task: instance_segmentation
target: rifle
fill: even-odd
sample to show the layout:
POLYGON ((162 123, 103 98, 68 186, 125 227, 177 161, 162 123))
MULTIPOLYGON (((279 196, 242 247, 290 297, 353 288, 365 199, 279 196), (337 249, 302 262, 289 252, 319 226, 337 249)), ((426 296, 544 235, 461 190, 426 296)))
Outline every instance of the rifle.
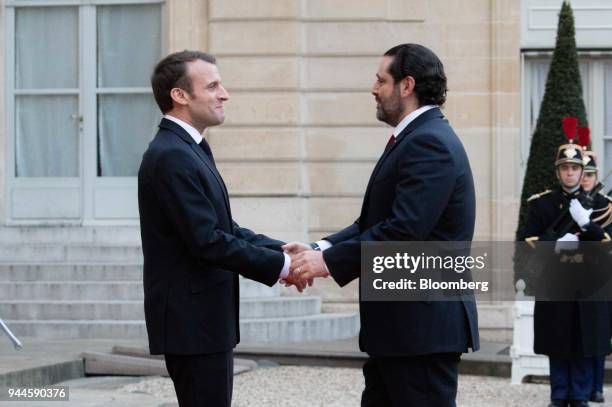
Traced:
MULTIPOLYGON (((570 231, 574 224, 575 223, 569 211, 569 205, 555 220, 546 231, 546 235, 558 237, 563 236, 570 231)), ((596 186, 592 190, 587 193, 580 194, 577 198, 585 209, 591 209, 594 204, 594 198, 603 188, 607 179, 612 175, 612 170, 606 176, 603 182, 598 182, 596 186)))
POLYGON ((22 349, 23 346, 19 339, 14 335, 6 325, 2 319, 0 319, 0 328, 9 338, 14 345, 15 349, 18 350, 22 349))

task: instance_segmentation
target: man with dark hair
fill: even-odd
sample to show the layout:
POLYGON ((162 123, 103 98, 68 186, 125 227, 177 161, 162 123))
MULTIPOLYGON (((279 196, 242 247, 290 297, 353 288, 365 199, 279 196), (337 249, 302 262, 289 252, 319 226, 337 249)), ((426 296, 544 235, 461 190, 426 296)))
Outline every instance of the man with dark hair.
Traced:
MULTIPOLYGON (((414 91, 418 100, 419 106, 434 105, 443 106, 446 100, 447 87, 446 86, 446 77, 442 63, 435 54, 425 47, 414 44, 402 44, 394 47, 385 52, 384 56, 390 57, 391 61, 388 67, 388 73, 392 76, 395 83, 399 83, 403 79, 408 76, 413 77, 415 82, 414 91)), ((382 121, 386 121, 379 118, 382 121)))
MULTIPOLYGON (((475 221, 475 195, 472 174, 466 153, 459 139, 440 111, 446 97, 446 79, 442 64, 434 53, 421 45, 403 44, 391 49, 381 58, 372 91, 377 105, 377 118, 395 128, 384 151, 375 167, 366 190, 360 216, 352 225, 311 245, 295 242, 284 246, 289 253, 299 253, 290 267, 299 272, 304 280, 331 275, 341 287, 360 276, 361 243, 376 241, 472 241, 475 221)), ((461 353, 479 349, 476 308, 474 299, 471 295, 457 301, 415 302, 360 302, 360 348, 370 356, 363 368, 365 383, 361 406, 441 407, 455 406, 458 364, 461 353)))
POLYGON ((151 77, 151 81, 154 97, 162 113, 167 114, 174 106, 173 99, 170 91, 174 88, 182 89, 191 95, 193 92, 193 85, 191 80, 187 74, 187 63, 199 60, 208 63, 212 65, 216 65, 216 59, 212 55, 199 51, 186 51, 174 53, 169 55, 157 64, 151 77))
POLYGON ((174 384, 180 406, 230 406, 233 378, 233 349, 239 341, 239 274, 272 287, 281 277, 297 284, 299 289, 303 288, 289 271, 291 258, 281 250, 282 242, 257 234, 233 222, 227 189, 218 171, 210 147, 201 135, 207 127, 221 124, 225 119, 223 105, 228 98, 213 57, 202 52, 184 51, 169 55, 156 65, 151 79, 154 96, 164 116, 157 134, 144 154, 138 177, 138 193, 141 231, 144 259, 144 294, 145 316, 151 354, 164 354, 167 368, 174 384))

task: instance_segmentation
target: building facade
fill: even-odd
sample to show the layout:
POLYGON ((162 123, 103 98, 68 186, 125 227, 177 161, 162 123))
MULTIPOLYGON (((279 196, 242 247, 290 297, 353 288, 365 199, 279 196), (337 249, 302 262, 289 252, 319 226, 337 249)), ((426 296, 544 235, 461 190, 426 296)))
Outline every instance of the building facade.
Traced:
MULTIPOLYGON (((205 131, 232 197, 233 212, 239 223, 286 240, 315 240, 352 222, 357 217, 370 172, 385 145, 391 129, 376 121, 374 100, 369 92, 380 55, 392 46, 406 42, 421 43, 431 48, 444 62, 450 90, 444 112, 466 147, 477 184, 477 240, 514 240, 522 178, 555 36, 560 0, 257 0, 2 0, 0 70, 4 91, 0 98, 0 221, 5 228, 23 225, 72 225, 76 226, 137 225, 136 175, 140 158, 160 118, 149 89, 149 76, 155 61, 169 52, 185 49, 200 49, 216 55, 223 82, 230 94, 224 125, 205 131)), ((587 107, 594 145, 606 170, 612 166, 612 7, 604 0, 573 0, 587 107)), ((340 289, 329 279, 318 283, 314 291, 325 298, 327 309, 356 308, 357 286, 340 289)), ((483 304, 482 325, 496 330, 499 339, 509 338, 510 310, 506 304, 483 304)), ((498 276, 500 284, 512 284, 512 276, 498 276)))

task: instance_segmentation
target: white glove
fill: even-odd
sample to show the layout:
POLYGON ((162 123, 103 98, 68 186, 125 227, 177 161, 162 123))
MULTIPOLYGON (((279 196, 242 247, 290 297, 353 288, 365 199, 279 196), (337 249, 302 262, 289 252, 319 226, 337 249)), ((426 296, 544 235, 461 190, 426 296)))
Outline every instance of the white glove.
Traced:
POLYGON ((585 209, 580 202, 576 199, 571 199, 569 211, 573 219, 581 228, 587 225, 590 221, 590 217, 594 209, 585 209))
POLYGON ((561 250, 576 250, 579 245, 579 237, 571 233, 566 233, 565 235, 558 239, 555 247, 555 253, 559 254, 561 250))

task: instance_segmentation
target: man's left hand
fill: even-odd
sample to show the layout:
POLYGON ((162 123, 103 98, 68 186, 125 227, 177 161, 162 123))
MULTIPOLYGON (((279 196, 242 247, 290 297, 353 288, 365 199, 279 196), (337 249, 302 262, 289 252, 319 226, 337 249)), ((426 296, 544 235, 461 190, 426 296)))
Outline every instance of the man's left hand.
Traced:
POLYGON ((328 271, 323 258, 323 253, 320 251, 311 251, 302 252, 296 255, 293 260, 291 266, 291 271, 296 271, 305 280, 311 281, 317 277, 328 277, 330 273, 328 271))
POLYGON ((581 228, 587 225, 590 221, 590 217, 594 209, 585 209, 582 205, 576 198, 571 200, 569 210, 571 215, 573 219, 581 228))

